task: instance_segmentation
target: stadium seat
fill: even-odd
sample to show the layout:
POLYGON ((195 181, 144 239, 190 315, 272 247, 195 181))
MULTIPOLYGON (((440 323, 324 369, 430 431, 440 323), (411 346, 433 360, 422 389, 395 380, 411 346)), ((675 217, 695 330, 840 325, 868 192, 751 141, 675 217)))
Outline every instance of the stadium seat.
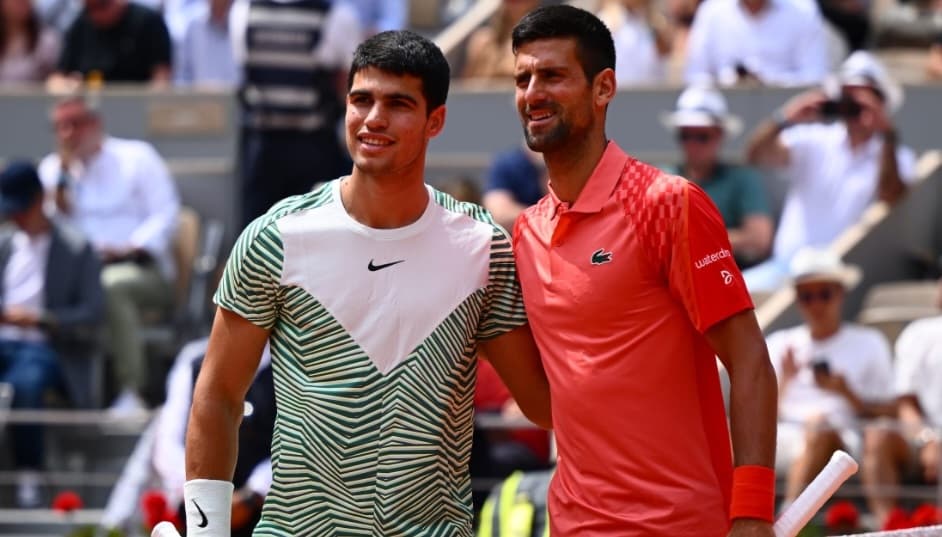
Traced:
POLYGON ((879 329, 892 344, 906 325, 913 320, 940 314, 936 303, 937 283, 934 279, 886 283, 873 286, 867 294, 858 317, 858 322, 879 329))

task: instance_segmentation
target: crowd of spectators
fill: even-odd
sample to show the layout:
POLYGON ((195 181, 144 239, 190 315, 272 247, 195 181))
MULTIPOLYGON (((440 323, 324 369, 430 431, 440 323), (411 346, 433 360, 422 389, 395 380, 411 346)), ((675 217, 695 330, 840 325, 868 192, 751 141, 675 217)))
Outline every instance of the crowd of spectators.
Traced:
MULTIPOLYGON (((620 87, 685 83, 673 109, 662 112, 663 125, 676 140, 676 158, 662 167, 699 185, 717 205, 750 290, 758 293, 793 287, 803 324, 769 335, 768 347, 780 381, 779 469, 785 480, 784 502, 791 501, 837 448, 848 450, 865 464, 862 476, 878 526, 890 517, 898 498, 884 491, 906 481, 937 482, 942 420, 942 317, 914 322, 892 347, 879 331, 844 322, 843 301, 860 276, 827 251, 827 246, 857 221, 871 202, 897 203, 916 178, 914 152, 901 143, 893 117, 903 103, 903 88, 872 47, 907 47, 925 52, 925 79, 942 77, 942 3, 923 0, 890 5, 837 0, 600 0, 593 5, 614 36, 620 87), (745 125, 729 108, 722 91, 731 86, 800 86, 806 88, 760 125, 745 125), (761 174, 777 174, 788 184, 783 206, 774 207, 761 174), (747 149, 741 158, 730 158, 723 145, 744 135, 747 149)), ((363 0, 328 3, 287 0, 83 0, 80 5, 64 0, 0 0, 0 88, 35 83, 66 94, 50 111, 56 146, 36 167, 23 161, 6 165, 0 176, 0 214, 14 224, 0 235, 0 380, 15 386, 14 408, 42 408, 49 390, 59 390, 77 407, 85 404, 60 356, 100 345, 114 370, 115 397, 107 403, 115 414, 146 410, 147 358, 141 332, 146 314, 171 310, 175 277, 172 243, 180 212, 180 195, 164 160, 149 142, 109 136, 95 103, 75 93, 88 82, 235 89, 240 107, 239 166, 240 226, 250 221, 282 197, 307 191, 315 182, 341 175, 350 165, 336 129, 344 101, 346 73, 354 48, 364 36, 408 25, 408 1, 363 0)), ((480 181, 464 178, 445 186, 459 198, 480 202, 509 230, 520 212, 546 194, 548 179, 541 158, 522 142, 496 154, 480 181)), ((473 82, 512 81, 511 27, 540 0, 503 0, 492 18, 470 34, 456 76, 473 82)), ((542 467, 547 461, 546 438, 516 432, 482 436, 475 464, 506 469, 542 467)), ((171 454, 156 464, 175 500, 184 414, 199 352, 182 357, 171 375, 177 412, 160 449, 171 454)), ((25 424, 10 429, 20 506, 37 506, 43 460, 41 427, 25 424)), ((483 369, 479 410, 514 417, 514 405, 483 369)))

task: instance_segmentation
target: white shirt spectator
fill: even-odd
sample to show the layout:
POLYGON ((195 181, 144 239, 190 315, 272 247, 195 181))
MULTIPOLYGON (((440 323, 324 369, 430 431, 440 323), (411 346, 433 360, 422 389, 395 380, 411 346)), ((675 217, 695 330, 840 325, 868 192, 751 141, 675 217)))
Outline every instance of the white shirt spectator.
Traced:
POLYGON ((824 417, 832 426, 841 428, 852 427, 858 422, 853 408, 845 398, 836 393, 817 387, 811 365, 814 361, 827 360, 832 374, 842 375, 852 391, 865 401, 885 401, 893 398, 892 385, 893 373, 889 346, 881 333, 874 329, 846 323, 836 334, 826 340, 814 341, 806 325, 778 331, 772 334, 767 341, 770 357, 776 372, 780 375, 783 360, 789 348, 793 351, 795 362, 799 369, 796 376, 780 395, 779 418, 783 422, 804 423, 815 417, 824 417))
MULTIPOLYGON (((785 172, 790 184, 773 247, 773 257, 786 261, 803 246, 826 247, 846 229, 858 220, 868 205, 877 199, 878 176, 883 142, 882 137, 875 136, 862 147, 854 151, 850 147, 846 127, 843 123, 798 125, 784 131, 779 138, 790 153, 790 163, 785 172)), ((915 180, 915 154, 909 147, 897 146, 897 164, 901 178, 908 184, 915 180)))
POLYGON ((611 22, 611 29, 616 50, 616 76, 619 87, 625 87, 635 85, 655 85, 664 81, 666 73, 664 60, 658 53, 653 30, 645 19, 634 14, 626 8, 620 8, 620 20, 611 22))
POLYGON ((191 20, 187 27, 179 47, 176 59, 176 80, 178 84, 185 85, 230 88, 237 86, 240 79, 240 71, 235 61, 227 23, 221 25, 211 20, 209 12, 205 12, 191 20))
POLYGON ((405 28, 408 8, 406 0, 345 0, 355 8, 362 26, 366 31, 378 33, 389 30, 397 30, 405 28))
MULTIPOLYGON (((192 402, 193 384, 193 363, 205 355, 208 345, 208 337, 188 344, 181 350, 168 375, 166 401, 160 412, 155 431, 155 441, 152 459, 156 472, 161 478, 163 489, 169 505, 176 506, 182 501, 185 478, 185 432, 192 402)), ((245 485, 264 497, 271 488, 272 474, 270 459, 257 464, 245 485)), ((269 348, 266 344, 256 374, 271 362, 269 348)))
POLYGON ((736 81, 736 65, 740 65, 768 85, 789 86, 811 84, 823 80, 828 72, 829 64, 826 35, 822 19, 818 13, 789 0, 767 0, 767 6, 757 15, 750 14, 739 0, 707 0, 698 8, 691 30, 687 47, 688 54, 684 80, 689 84, 698 83, 728 84, 736 81))
MULTIPOLYGON (((44 293, 46 270, 51 239, 51 235, 46 233, 33 237, 18 229, 12 236, 10 257, 3 273, 3 306, 16 306, 37 313, 44 310, 44 293)), ((44 333, 38 327, 21 327, 10 324, 0 324, 0 340, 27 341, 37 342, 46 340, 44 333)))
MULTIPOLYGON (((313 52, 320 65, 345 70, 349 68, 355 50, 362 39, 362 28, 357 13, 352 6, 344 2, 338 2, 333 5, 324 24, 324 32, 320 41, 313 52)), ((248 21, 250 0, 235 0, 230 11, 229 27, 234 57, 238 65, 244 64, 246 53, 246 42, 245 33, 248 21)), ((298 0, 274 0, 280 3, 292 3, 298 0)))
MULTIPOLYGON (((180 206, 176 186, 163 160, 152 145, 143 141, 105 137, 100 151, 85 164, 77 163, 71 167, 67 177, 73 212, 68 218, 89 238, 96 248, 142 248, 154 257, 163 275, 171 282, 175 272, 171 248, 180 206)), ((47 192, 55 192, 62 176, 59 154, 53 153, 42 159, 38 171, 47 192)))
POLYGON ((934 426, 942 426, 942 316, 914 321, 901 333, 896 343, 896 362, 895 391, 898 396, 915 395, 926 416, 927 421, 934 426))

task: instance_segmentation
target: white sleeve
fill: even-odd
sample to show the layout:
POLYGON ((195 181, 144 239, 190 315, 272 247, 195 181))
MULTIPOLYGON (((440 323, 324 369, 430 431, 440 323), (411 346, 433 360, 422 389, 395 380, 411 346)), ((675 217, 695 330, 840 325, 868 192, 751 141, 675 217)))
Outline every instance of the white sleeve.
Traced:
POLYGON ((684 79, 687 84, 701 84, 714 82, 716 73, 712 72, 710 61, 710 28, 713 18, 709 3, 705 2, 700 7, 694 18, 688 39, 686 64, 684 68, 684 79))
POLYGON ((336 4, 332 7, 324 24, 324 36, 318 51, 318 55, 325 66, 340 69, 345 71, 349 68, 356 48, 362 40, 363 34, 363 29, 356 11, 352 6, 342 2, 336 4))
POLYGON ((888 401, 894 397, 894 391, 892 386, 893 378, 893 370, 891 353, 889 345, 886 339, 881 333, 874 331, 869 346, 871 357, 867 378, 868 382, 865 393, 859 394, 862 398, 874 401, 888 401))
POLYGON ((130 235, 131 246, 142 248, 157 255, 168 252, 177 226, 180 207, 180 203, 175 184, 165 163, 158 153, 150 144, 145 144, 137 156, 137 189, 144 198, 147 217, 130 235))
POLYGON ((782 359, 786 349, 786 333, 782 331, 777 331, 769 336, 766 340, 769 356, 777 377, 780 375, 782 359))
POLYGON ((913 150, 907 146, 901 145, 897 147, 897 166, 900 177, 904 183, 909 184, 913 183, 917 179, 916 170, 916 165, 917 161, 916 156, 913 150))
POLYGON ((58 185, 59 178, 61 173, 60 157, 55 153, 51 153, 43 158, 37 167, 37 171, 44 188, 48 192, 54 191, 58 185))
POLYGON ((914 323, 905 328, 896 341, 895 350, 896 357, 894 364, 895 369, 894 382, 894 388, 896 396, 915 395, 920 391, 921 384, 920 380, 923 373, 922 354, 919 348, 919 336, 918 323, 914 323))
POLYGON ((829 69, 828 41, 823 19, 818 13, 808 10, 794 7, 796 13, 794 14, 795 46, 792 51, 794 70, 778 73, 774 76, 764 80, 764 82, 777 85, 792 86, 812 85, 821 82, 827 76, 829 69))

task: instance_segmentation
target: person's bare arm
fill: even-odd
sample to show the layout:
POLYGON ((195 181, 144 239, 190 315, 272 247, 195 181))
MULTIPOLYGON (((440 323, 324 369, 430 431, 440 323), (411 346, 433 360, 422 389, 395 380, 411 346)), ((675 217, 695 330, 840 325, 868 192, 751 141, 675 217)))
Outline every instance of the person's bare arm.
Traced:
MULTIPOLYGON (((753 310, 746 310, 719 322, 706 331, 706 336, 715 352, 725 367, 730 377, 730 420, 735 466, 756 465, 774 469, 777 419, 777 386, 776 375, 769 359, 767 347, 753 310)), ((744 536, 772 536, 771 524, 755 519, 735 519, 729 535, 744 536)))
POLYGON ((208 348, 196 383, 186 438, 186 475, 188 480, 205 479, 228 481, 232 479, 237 456, 238 429, 241 422, 245 395, 252 381, 269 335, 268 331, 255 325, 238 315, 222 308, 217 308, 208 348))
POLYGON ((509 390, 525 416, 531 421, 541 427, 551 430, 552 424, 549 385, 542 364, 539 353, 528 324, 494 338, 481 341, 479 345, 509 390))
POLYGON ((774 370, 769 359, 767 348, 753 310, 747 310, 719 322, 706 332, 706 336, 717 355, 729 373, 731 386, 730 413, 733 445, 736 465, 758 465, 773 467, 774 460, 777 416, 777 382, 774 370))
POLYGON ((893 204, 897 202, 906 191, 907 187, 901 176, 897 160, 897 134, 891 119, 885 109, 885 105, 874 95, 862 92, 855 95, 855 99, 862 109, 860 121, 882 135, 883 139, 878 176, 877 197, 886 203, 893 204))
POLYGON ((751 259, 760 259, 767 256, 771 248, 773 233, 773 223, 771 218, 764 214, 755 214, 744 217, 741 227, 729 229, 728 234, 733 251, 742 256, 751 259))
POLYGON ((153 87, 162 88, 170 85, 172 76, 172 71, 170 66, 166 64, 155 65, 152 70, 150 82, 153 87))
POLYGON ((779 136, 784 128, 788 125, 816 121, 820 120, 820 108, 827 99, 821 91, 815 89, 799 94, 787 102, 777 113, 779 117, 767 120, 759 125, 747 143, 746 158, 749 163, 758 166, 782 168, 790 163, 790 153, 788 149, 782 142, 779 136))
POLYGON ((502 189, 495 189, 484 194, 482 201, 483 206, 490 212, 494 220, 505 229, 509 230, 513 229, 514 223, 519 214, 525 210, 525 206, 517 202, 509 191, 502 189))

